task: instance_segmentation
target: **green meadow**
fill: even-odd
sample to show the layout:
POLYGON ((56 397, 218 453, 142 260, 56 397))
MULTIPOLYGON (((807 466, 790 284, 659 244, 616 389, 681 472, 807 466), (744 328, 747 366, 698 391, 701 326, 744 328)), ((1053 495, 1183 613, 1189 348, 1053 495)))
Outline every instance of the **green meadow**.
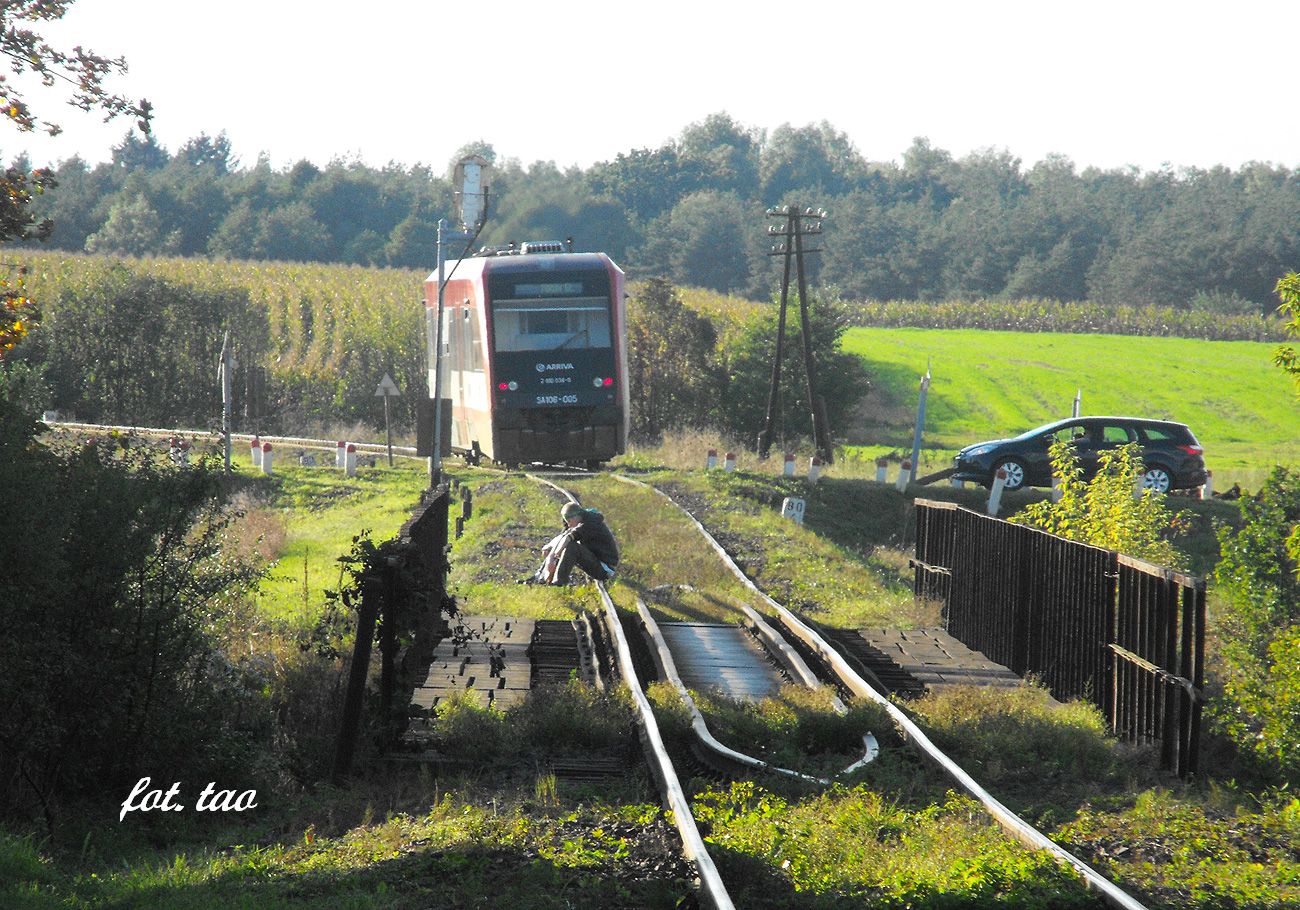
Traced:
POLYGON ((850 451, 866 456, 910 446, 920 378, 930 363, 932 382, 928 397, 924 447, 936 450, 926 462, 942 464, 951 451, 971 442, 1011 436, 1051 420, 1070 416, 1075 393, 1081 390, 1083 415, 1145 416, 1188 423, 1203 446, 1218 490, 1237 482, 1254 489, 1274 464, 1300 464, 1300 403, 1287 377, 1272 363, 1273 343, 1108 335, 895 328, 852 328, 844 334, 843 349, 862 356, 872 374, 873 391, 857 423, 847 430, 850 451))
MULTIPOLYGON (((301 467, 295 464, 276 465, 272 476, 253 474, 247 481, 248 498, 245 502, 245 516, 264 537, 275 538, 273 561, 255 596, 259 608, 265 615, 307 628, 316 621, 327 590, 338 588, 341 580, 339 558, 347 553, 350 539, 366 530, 377 544, 396 535, 410 515, 428 484, 428 470, 422 462, 399 459, 392 468, 382 463, 362 469, 351 479, 329 466, 301 467)), ((241 473, 252 473, 247 464, 240 466, 241 473)))

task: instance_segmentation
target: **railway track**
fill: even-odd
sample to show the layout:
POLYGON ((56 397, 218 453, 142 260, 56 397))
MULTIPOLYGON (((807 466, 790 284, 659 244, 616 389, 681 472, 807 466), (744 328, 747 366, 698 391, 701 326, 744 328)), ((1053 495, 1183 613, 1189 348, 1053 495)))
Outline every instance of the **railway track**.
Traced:
MULTIPOLYGON (((903 740, 982 805, 987 814, 1010 836, 1030 850, 1041 851, 1076 874, 1107 906, 1127 910, 1145 910, 1144 905, 1019 817, 989 793, 970 774, 937 748, 915 722, 880 690, 878 681, 867 679, 851 653, 846 660, 844 644, 830 642, 820 631, 761 590, 699 521, 663 491, 621 475, 609 474, 614 480, 653 491, 669 506, 684 514, 737 579, 770 611, 768 618, 750 609, 745 621, 766 626, 765 634, 756 634, 773 666, 785 666, 782 675, 812 685, 830 684, 853 697, 877 704, 886 711, 903 740), (799 658, 800 653, 814 657, 812 668, 799 658)), ((638 713, 638 727, 666 804, 673 810, 687 855, 700 869, 700 900, 703 907, 734 907, 693 820, 671 757, 667 753, 633 663, 624 620, 603 584, 598 584, 606 625, 620 652, 619 671, 633 693, 638 713)), ((799 776, 808 784, 827 783, 736 752, 712 737, 701 719, 693 724, 697 756, 708 766, 722 773, 799 776)), ((637 622, 650 640, 660 675, 676 682, 681 693, 689 697, 673 667, 673 649, 643 604, 639 603, 637 622)), ((528 475, 571 501, 578 501, 572 492, 544 475, 528 475)), ((868 743, 862 761, 870 760, 872 746, 868 743)), ((735 670, 724 658, 718 666, 735 670)), ((707 685, 707 679, 696 679, 695 685, 707 685)), ((752 685, 753 675, 741 673, 752 685)))
MULTIPOLYGON (((903 740, 951 778, 965 792, 977 800, 1006 833, 1030 849, 1044 852, 1073 871, 1109 906, 1129 910, 1145 910, 1141 903, 1025 822, 980 786, 972 776, 934 746, 922 730, 878 689, 879 683, 844 641, 834 641, 758 588, 710 533, 692 514, 659 489, 611 472, 612 480, 650 490, 687 518, 734 576, 767 608, 767 616, 747 608, 745 620, 765 653, 762 658, 783 678, 798 679, 808 686, 832 685, 843 694, 880 705, 888 713, 903 740)), ((636 710, 636 724, 646 761, 677 827, 685 855, 698 872, 700 906, 722 910, 735 906, 695 821, 677 767, 666 746, 635 664, 627 626, 643 630, 652 648, 660 675, 672 679, 673 650, 642 603, 640 617, 625 619, 602 583, 597 585, 603 609, 597 631, 588 627, 587 641, 595 634, 604 637, 611 662, 630 690, 636 710)), ((696 729, 696 759, 686 761, 693 776, 704 766, 717 775, 771 774, 802 777, 809 784, 825 783, 736 752, 712 737, 706 729, 696 729)), ((537 673, 551 678, 566 675, 574 660, 600 663, 580 646, 563 640, 583 641, 582 630, 575 628, 573 637, 560 628, 548 631, 537 673)), ((106 426, 60 422, 52 425, 79 432, 112 432, 159 437, 179 436, 220 438, 206 431, 106 426)), ((595 756, 589 763, 578 759, 555 773, 578 780, 600 777, 616 759, 595 756)), ((568 468, 526 475, 574 502, 578 498, 554 481, 593 475, 568 468)), ((277 444, 332 451, 336 443, 300 437, 261 437, 277 444)), ((357 450, 375 453, 386 452, 386 446, 361 443, 357 450)), ((414 450, 394 447, 394 455, 415 458, 414 450)), ((863 758, 848 770, 871 758, 873 743, 866 743, 863 758)), ((707 679, 696 678, 691 686, 707 685, 707 679)), ((679 675, 677 683, 681 692, 688 691, 679 675)), ((241 434, 232 438, 247 440, 252 436, 241 434)))

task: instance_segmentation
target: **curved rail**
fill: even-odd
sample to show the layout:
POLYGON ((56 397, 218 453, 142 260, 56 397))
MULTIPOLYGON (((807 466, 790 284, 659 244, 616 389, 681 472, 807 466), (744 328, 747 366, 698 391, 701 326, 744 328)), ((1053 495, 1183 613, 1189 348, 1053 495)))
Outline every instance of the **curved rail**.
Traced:
POLYGON ((825 786, 829 785, 829 779, 810 776, 793 770, 779 767, 747 754, 734 750, 722 743, 713 736, 702 715, 678 673, 672 654, 656 622, 639 596, 637 602, 638 615, 654 646, 653 653, 660 672, 674 686, 690 714, 693 733, 701 747, 706 750, 713 760, 722 762, 726 766, 738 766, 744 770, 770 773, 809 783, 825 786))
MULTIPOLYGON (((703 905, 713 910, 734 910, 734 905, 698 830, 689 803, 668 753, 652 709, 637 675, 630 648, 617 610, 603 582, 597 581, 596 585, 605 611, 605 621, 614 643, 618 666, 636 707, 638 732, 646 752, 651 769, 681 837, 685 854, 695 863, 700 883, 699 894, 703 905)), ((572 502, 578 501, 569 491, 546 479, 533 474, 526 474, 533 481, 548 486, 572 502)))
POLYGON ((619 667, 637 708, 638 731, 645 746, 650 765, 682 839, 685 854, 695 863, 700 880, 700 897, 711 910, 734 910, 734 905, 698 830, 689 803, 666 749, 650 704, 643 692, 617 610, 603 583, 596 582, 605 611, 606 621, 614 641, 619 667))
MULTIPOLYGON (((765 772, 827 787, 831 781, 774 765, 726 746, 714 737, 677 671, 671 652, 657 624, 639 596, 637 604, 639 616, 653 645, 652 654, 661 673, 677 690, 692 717, 692 731, 698 744, 717 762, 747 770, 765 772)), ((750 620, 771 652, 810 688, 820 688, 821 683, 798 654, 755 611, 747 610, 750 620)), ((863 737, 864 756, 836 773, 838 777, 849 774, 873 760, 880 753, 876 737, 869 733, 863 737)), ((570 492, 549 480, 534 474, 527 474, 530 479, 550 487, 573 502, 578 501, 570 492)), ((833 701, 838 712, 848 712, 837 696, 833 701)), ((628 480, 617 475, 611 474, 615 479, 628 480)))
POLYGON ((775 610, 784 624, 826 662, 850 691, 879 704, 886 710, 904 738, 951 777, 964 790, 983 805, 988 813, 1012 836, 1028 848, 1045 851, 1059 863, 1072 869, 1111 906, 1127 910, 1147 910, 1142 904, 1026 822, 990 794, 950 758, 936 747, 910 717, 863 679, 820 635, 787 609, 764 592, 744 573, 727 552, 693 515, 664 492, 651 485, 615 474, 608 475, 625 483, 652 490, 687 516, 737 578, 749 589, 775 610))

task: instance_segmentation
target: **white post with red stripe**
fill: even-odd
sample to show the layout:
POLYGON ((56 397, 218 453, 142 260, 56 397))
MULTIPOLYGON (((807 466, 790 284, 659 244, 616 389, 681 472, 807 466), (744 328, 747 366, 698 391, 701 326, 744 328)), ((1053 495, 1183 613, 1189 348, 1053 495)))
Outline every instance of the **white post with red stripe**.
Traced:
POLYGON ((356 445, 348 442, 345 452, 345 461, 344 468, 346 476, 351 477, 356 475, 357 466, 356 445))
POLYGON ((346 449, 347 443, 344 441, 337 441, 336 446, 336 467, 341 469, 345 468, 346 458, 346 449))
POLYGON ((784 458, 783 473, 783 477, 793 477, 795 474, 795 457, 793 453, 786 453, 784 458))
POLYGON ((876 459, 876 482, 881 483, 887 483, 888 458, 883 457, 876 459))
POLYGON ((267 442, 262 445, 260 466, 263 474, 269 475, 272 473, 273 461, 273 453, 271 443, 267 442))
POLYGON ((257 468, 261 468, 262 462, 262 444, 258 437, 254 436, 250 443, 250 452, 252 465, 257 468))
POLYGON ((727 452, 725 456, 724 465, 724 470, 728 472, 734 472, 736 469, 736 455, 732 452, 727 452))
POLYGON ((910 459, 904 459, 901 464, 896 480, 896 488, 899 492, 903 492, 911 481, 912 477, 912 464, 910 459))
POLYGON ((810 458, 808 474, 808 483, 816 483, 820 476, 822 468, 822 462, 819 456, 814 456, 810 458))
POLYGON ((707 451, 706 466, 706 470, 716 469, 717 465, 717 449, 710 449, 707 451))
POLYGON ((987 508, 987 514, 996 518, 1000 507, 1000 502, 1005 484, 1007 475, 1004 469, 999 468, 996 473, 993 483, 991 486, 987 508))

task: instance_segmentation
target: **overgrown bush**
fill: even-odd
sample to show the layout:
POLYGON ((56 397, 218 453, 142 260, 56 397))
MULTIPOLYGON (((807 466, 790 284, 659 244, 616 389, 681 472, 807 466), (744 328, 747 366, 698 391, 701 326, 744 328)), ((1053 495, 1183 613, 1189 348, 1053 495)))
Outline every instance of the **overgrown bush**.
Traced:
POLYGON ((1240 500, 1244 526, 1236 534, 1226 527, 1220 531, 1221 560, 1213 577, 1223 605, 1218 624, 1225 697, 1210 705, 1217 722, 1247 758, 1254 760, 1267 775, 1300 783, 1300 626, 1300 486, 1300 474, 1278 467, 1255 497, 1240 500))
MULTIPOLYGON (((718 418, 719 429, 751 442, 763 427, 768 400, 779 314, 775 305, 750 319, 726 353, 726 385, 721 391, 718 418)), ((845 427, 850 411, 870 388, 869 376, 861 359, 840 349, 841 337, 850 325, 850 309, 837 301, 814 299, 809 308, 809 331, 819 394, 824 400, 830 427, 845 427)), ((807 399, 807 373, 804 365, 802 332, 798 306, 792 294, 784 341, 780 392, 777 404, 775 439, 794 440, 812 437, 812 421, 807 399)))
POLYGON ((627 342, 631 393, 631 422, 634 435, 643 439, 657 439, 665 429, 704 425, 711 418, 719 379, 716 349, 717 335, 709 319, 684 306, 675 288, 664 278, 651 278, 632 296, 628 308, 627 342))
POLYGON ((220 500, 218 471, 204 463, 182 470, 117 436, 54 449, 36 442, 40 428, 0 374, 0 487, 6 500, 0 516, 0 706, 0 809, 43 807, 48 820, 64 798, 128 788, 140 777, 166 768, 177 779, 215 779, 223 770, 243 781, 259 773, 253 731, 241 722, 252 715, 240 709, 257 695, 247 674, 218 648, 220 618, 257 577, 254 567, 223 552, 222 535, 227 519, 220 500))
POLYGON ((1059 484, 1060 502, 1044 501, 1032 504, 1010 519, 1070 539, 1112 550, 1170 568, 1185 568, 1188 558, 1176 548, 1170 538, 1184 531, 1188 519, 1169 509, 1165 496, 1141 488, 1142 463, 1135 443, 1100 452, 1097 473, 1086 482, 1077 455, 1069 442, 1059 440, 1052 443, 1050 454, 1054 476, 1059 484))

